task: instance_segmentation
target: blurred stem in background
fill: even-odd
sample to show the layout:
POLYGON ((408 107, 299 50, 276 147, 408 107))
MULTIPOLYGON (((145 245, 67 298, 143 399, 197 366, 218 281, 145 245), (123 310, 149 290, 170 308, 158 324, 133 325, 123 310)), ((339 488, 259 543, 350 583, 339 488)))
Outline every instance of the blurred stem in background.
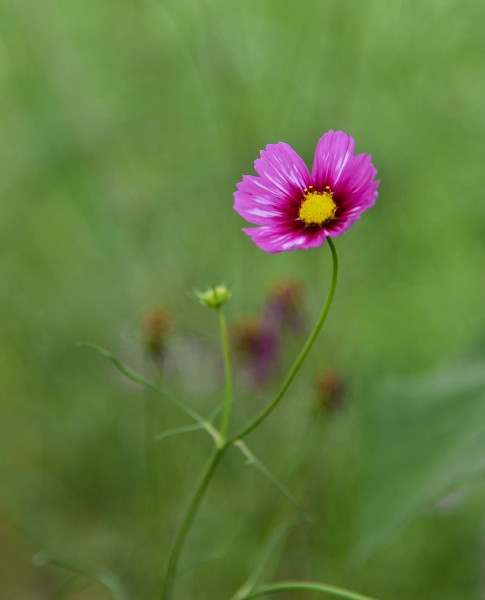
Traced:
MULTIPOLYGON (((295 516, 295 508, 281 503, 277 505, 271 504, 271 518, 259 544, 259 549, 249 575, 243 584, 233 596, 232 600, 241 600, 255 588, 260 577, 265 574, 267 578, 276 568, 284 549, 285 541, 290 529, 301 524, 305 526, 307 519, 300 506, 296 505, 297 512, 295 516)), ((299 497, 303 496, 303 491, 308 483, 309 468, 315 447, 321 446, 322 439, 326 439, 328 421, 327 416, 320 410, 315 419, 311 420, 310 424, 303 437, 303 442, 298 446, 299 450, 293 456, 286 475, 286 479, 291 482, 291 490, 298 489, 294 493, 299 497)))
MULTIPOLYGON (((159 507, 161 467, 158 446, 155 442, 158 431, 159 413, 159 407, 158 398, 149 393, 149 389, 145 388, 144 409, 144 429, 143 433, 144 441, 146 484, 147 494, 146 503, 148 532, 147 537, 149 552, 148 560, 155 576, 157 572, 157 561, 159 553, 159 522, 160 512, 159 507)), ((162 371, 154 355, 147 355, 146 362, 154 365, 158 376, 157 386, 162 387, 163 383, 162 371)), ((149 598, 153 598, 159 578, 153 577, 150 583, 149 598)))

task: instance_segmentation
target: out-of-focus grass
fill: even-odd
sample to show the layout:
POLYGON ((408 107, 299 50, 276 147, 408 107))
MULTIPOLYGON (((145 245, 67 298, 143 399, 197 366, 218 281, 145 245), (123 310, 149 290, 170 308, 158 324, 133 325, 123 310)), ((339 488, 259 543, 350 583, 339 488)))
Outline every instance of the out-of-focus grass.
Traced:
MULTIPOLYGON (((351 410, 325 427, 305 482, 293 483, 304 492, 304 508, 313 518, 311 526, 295 526, 273 576, 318 578, 361 589, 379 598, 478 599, 483 592, 480 488, 475 475, 464 498, 447 512, 430 510, 438 498, 427 497, 399 522, 400 491, 388 471, 403 465, 402 495, 420 497, 427 475, 412 478, 403 453, 417 435, 427 456, 426 430, 437 426, 428 396, 413 399, 413 419, 405 412, 407 437, 403 439, 399 414, 405 393, 386 398, 393 416, 375 409, 375 392, 387 378, 484 358, 484 212, 481 183, 485 126, 484 4, 477 0, 408 2, 270 1, 42 1, 18 0, 0 3, 1 144, 0 295, 2 322, 0 361, 2 387, 0 453, 0 579, 3 599, 53 598, 72 575, 50 566, 38 570, 29 560, 38 552, 115 570, 134 598, 149 598, 152 575, 160 571, 183 504, 208 445, 200 433, 159 443, 161 506, 148 505, 143 450, 144 393, 116 375, 101 359, 75 347, 78 340, 91 340, 108 346, 139 367, 142 361, 137 325, 144 308, 159 303, 173 310, 180 338, 190 331, 204 337, 215 335, 215 322, 191 298, 191 288, 223 280, 235 282, 231 315, 258 310, 267 283, 278 274, 294 274, 306 282, 312 314, 318 309, 331 267, 325 249, 272 256, 259 252, 239 230, 243 222, 232 210, 233 187, 266 143, 285 139, 310 162, 317 138, 328 128, 341 128, 355 135, 358 150, 371 152, 382 180, 379 202, 338 244, 343 274, 331 318, 300 379, 270 423, 252 437, 253 446, 283 478, 313 419, 310 377, 322 363, 339 367, 351 384, 351 410), (363 564, 355 562, 353 550, 368 544, 381 484, 397 507, 387 506, 378 525, 392 532, 363 564), (400 459, 389 463, 373 458, 387 453, 400 459), (154 521, 159 528, 155 549, 152 537, 154 521)), ((179 584, 180 598, 226 598, 242 582, 261 542, 258 536, 280 497, 235 455, 220 471, 184 553, 179 584)), ((459 386, 440 439, 444 450, 470 441, 459 386)), ((102 589, 78 579, 56 597, 106 598, 102 589)), ((239 391, 236 417, 253 415, 263 398, 239 391)), ((190 390, 188 399, 207 412, 221 396, 220 381, 200 399, 190 390)), ((185 422, 173 408, 162 406, 159 427, 168 428, 185 422)), ((193 380, 198 359, 188 360, 176 372, 193 380)), ((477 454, 465 454, 464 474, 472 474, 477 454)))

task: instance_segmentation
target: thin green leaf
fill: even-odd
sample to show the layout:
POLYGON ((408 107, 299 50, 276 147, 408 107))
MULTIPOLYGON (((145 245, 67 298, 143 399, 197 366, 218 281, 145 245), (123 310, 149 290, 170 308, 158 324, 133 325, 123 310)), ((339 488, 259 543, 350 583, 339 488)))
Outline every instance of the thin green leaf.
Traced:
POLYGON ((302 591, 319 592, 327 595, 331 595, 350 600, 375 600, 375 599, 346 589, 324 584, 317 582, 284 581, 277 583, 268 585, 257 588, 246 595, 240 598, 240 600, 245 600, 274 593, 280 591, 302 591))
POLYGON ((240 450, 247 460, 247 464, 252 464, 277 487, 280 492, 296 506, 298 507, 298 501, 287 487, 276 476, 266 465, 260 461, 242 440, 235 440, 234 445, 240 450))
POLYGON ((224 405, 221 401, 211 412, 208 416, 208 421, 212 424, 222 410, 224 405))
POLYGON ((111 361, 118 370, 132 381, 141 385, 160 395, 179 407, 188 415, 192 418, 204 429, 208 432, 215 441, 218 441, 220 437, 219 432, 201 415, 194 409, 176 398, 140 374, 124 364, 121 360, 106 349, 95 344, 83 342, 78 345, 83 348, 88 348, 96 351, 97 353, 111 361))
POLYGON ((292 524, 289 525, 285 524, 275 529, 265 541, 259 554, 254 562, 254 568, 244 583, 232 598, 232 600, 241 600, 254 589, 266 566, 271 556, 279 543, 292 524))
POLYGON ((176 428, 163 432, 154 437, 154 441, 160 441, 169 437, 175 436, 180 434, 192 432, 199 431, 203 429, 201 425, 197 424, 192 424, 194 425, 189 425, 176 428))
POLYGON ((430 509, 446 495, 485 471, 485 437, 482 432, 485 415, 485 374, 482 362, 445 370, 393 382, 376 391, 368 405, 364 420, 364 442, 362 450, 363 487, 360 499, 360 517, 358 537, 353 546, 352 562, 359 567, 370 557, 403 532, 417 516, 430 509))

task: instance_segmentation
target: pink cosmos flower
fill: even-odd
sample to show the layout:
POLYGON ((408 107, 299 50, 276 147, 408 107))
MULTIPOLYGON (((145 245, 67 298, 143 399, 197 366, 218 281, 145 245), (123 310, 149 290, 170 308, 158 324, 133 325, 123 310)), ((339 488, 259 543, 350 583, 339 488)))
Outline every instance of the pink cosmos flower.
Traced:
POLYGON ((302 158, 287 144, 283 142, 268 145, 254 164, 258 176, 245 175, 237 185, 234 208, 243 218, 259 227, 243 229, 259 247, 268 252, 277 252, 302 248, 309 248, 321 245, 327 236, 334 237, 343 233, 360 217, 361 213, 375 203, 379 181, 374 180, 377 170, 373 165, 369 154, 354 155, 354 139, 342 131, 329 130, 317 142, 311 175, 302 158))

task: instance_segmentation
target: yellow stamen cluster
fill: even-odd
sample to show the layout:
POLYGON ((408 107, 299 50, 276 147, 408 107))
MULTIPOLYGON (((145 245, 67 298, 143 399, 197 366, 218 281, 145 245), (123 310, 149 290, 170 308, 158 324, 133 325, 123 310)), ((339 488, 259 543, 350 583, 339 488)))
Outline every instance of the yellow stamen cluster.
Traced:
POLYGON ((325 191, 321 192, 315 191, 312 185, 304 190, 305 193, 299 211, 299 218, 308 225, 321 225, 331 220, 335 217, 337 206, 333 199, 333 193, 330 187, 326 186, 325 191))

